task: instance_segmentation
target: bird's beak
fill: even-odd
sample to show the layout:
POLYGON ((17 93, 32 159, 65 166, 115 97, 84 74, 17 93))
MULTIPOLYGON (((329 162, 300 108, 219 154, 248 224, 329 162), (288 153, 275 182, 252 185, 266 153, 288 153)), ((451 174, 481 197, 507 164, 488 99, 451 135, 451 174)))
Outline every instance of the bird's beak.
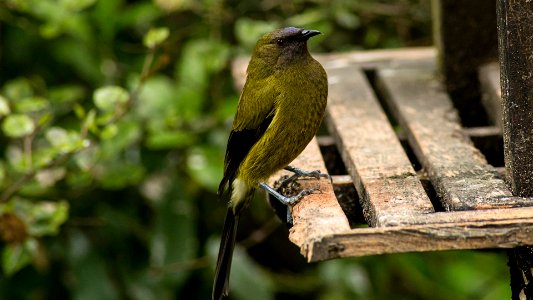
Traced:
POLYGON ((321 34, 321 32, 316 30, 304 30, 301 32, 301 36, 306 40, 310 38, 319 34, 321 34))

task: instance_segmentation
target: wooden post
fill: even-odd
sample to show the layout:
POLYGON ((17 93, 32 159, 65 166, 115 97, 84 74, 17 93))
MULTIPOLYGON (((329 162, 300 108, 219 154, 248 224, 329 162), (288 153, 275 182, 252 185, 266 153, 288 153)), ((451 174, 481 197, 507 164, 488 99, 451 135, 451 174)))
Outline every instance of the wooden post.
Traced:
POLYGON ((526 0, 500 0, 498 8, 501 82, 503 107, 504 153, 507 172, 513 194, 524 197, 533 196, 533 2, 526 0))
MULTIPOLYGON (((497 12, 498 16, 498 33, 503 109, 504 152, 506 169, 509 184, 513 194, 524 197, 533 195, 533 25, 533 3, 529 0, 498 0, 497 12)), ((513 299, 533 299, 533 248, 528 246, 515 248, 509 252, 509 264, 511 275, 511 286, 513 299)))
POLYGON ((454 102, 454 106, 459 110, 463 126, 474 126, 485 125, 486 115, 480 105, 480 95, 477 71, 480 64, 497 59, 496 0, 432 0, 434 42, 438 49, 439 56, 438 60, 440 71, 444 78, 447 90, 454 102))

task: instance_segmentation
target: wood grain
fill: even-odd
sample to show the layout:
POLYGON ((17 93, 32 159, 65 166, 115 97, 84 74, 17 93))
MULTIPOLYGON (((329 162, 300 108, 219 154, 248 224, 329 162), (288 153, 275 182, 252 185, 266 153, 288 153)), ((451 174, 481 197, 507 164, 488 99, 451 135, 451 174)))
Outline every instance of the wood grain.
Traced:
POLYGON ((498 1, 498 28, 501 77, 501 85, 503 105, 504 154, 506 168, 511 189, 514 195, 525 197, 533 197, 533 54, 533 3, 529 1, 498 1))
POLYGON ((308 258, 309 262, 335 258, 394 253, 450 250, 465 249, 494 248, 511 248, 522 245, 533 244, 533 218, 525 220, 519 220, 509 219, 493 221, 489 223, 465 222, 449 224, 441 224, 401 226, 376 228, 361 228, 348 232, 331 235, 315 242, 309 246, 311 250, 308 258))

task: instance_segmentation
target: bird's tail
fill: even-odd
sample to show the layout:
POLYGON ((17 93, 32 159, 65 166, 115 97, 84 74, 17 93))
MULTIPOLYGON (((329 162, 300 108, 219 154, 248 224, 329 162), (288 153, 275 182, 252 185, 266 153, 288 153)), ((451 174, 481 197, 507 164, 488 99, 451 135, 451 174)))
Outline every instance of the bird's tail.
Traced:
POLYGON ((212 300, 217 300, 222 299, 228 295, 229 287, 229 280, 233 251, 235 246, 236 236, 238 226, 239 216, 234 214, 232 207, 229 207, 227 212, 223 229, 219 252, 216 267, 213 287, 212 296, 212 300))

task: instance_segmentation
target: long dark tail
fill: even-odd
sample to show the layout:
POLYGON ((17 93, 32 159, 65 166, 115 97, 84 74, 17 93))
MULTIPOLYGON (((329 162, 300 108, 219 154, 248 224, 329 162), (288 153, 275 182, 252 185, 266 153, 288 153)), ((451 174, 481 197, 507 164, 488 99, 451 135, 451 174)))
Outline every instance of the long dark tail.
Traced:
POLYGON ((223 229, 219 252, 217 261, 215 274, 212 295, 212 299, 215 300, 223 299, 228 296, 229 288, 229 281, 232 258, 235 244, 239 216, 234 214, 232 207, 229 207, 227 212, 223 229))

